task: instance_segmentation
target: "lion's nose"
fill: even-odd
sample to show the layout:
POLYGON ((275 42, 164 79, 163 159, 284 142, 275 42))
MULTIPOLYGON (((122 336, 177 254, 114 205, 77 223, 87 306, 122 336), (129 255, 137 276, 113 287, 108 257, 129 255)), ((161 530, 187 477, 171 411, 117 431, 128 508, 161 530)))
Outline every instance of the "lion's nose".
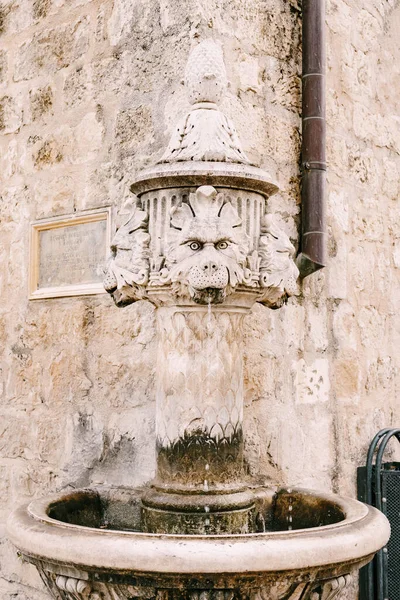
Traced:
POLYGON ((218 270, 218 266, 216 262, 217 261, 208 260, 210 261, 206 261, 201 265, 203 270, 205 271, 205 273, 211 274, 216 272, 218 270))

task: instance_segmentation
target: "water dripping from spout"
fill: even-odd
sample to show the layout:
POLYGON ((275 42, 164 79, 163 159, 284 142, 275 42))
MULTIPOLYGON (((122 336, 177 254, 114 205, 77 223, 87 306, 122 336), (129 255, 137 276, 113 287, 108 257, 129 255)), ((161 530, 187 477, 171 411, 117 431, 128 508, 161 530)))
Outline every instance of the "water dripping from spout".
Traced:
POLYGON ((207 371, 207 388, 206 390, 207 398, 209 401, 210 391, 210 380, 209 382, 210 374, 210 369, 212 362, 212 315, 211 300, 209 300, 208 304, 206 324, 206 349, 207 363, 206 367, 207 371))
MULTIPOLYGON (((290 532, 293 528, 293 516, 292 512, 293 510, 292 499, 289 495, 288 502, 289 500, 288 513, 289 513, 287 517, 288 525, 288 529, 290 532)), ((292 488, 288 488, 287 492, 290 494, 292 493, 292 488)))
POLYGON ((206 517, 204 523, 206 528, 210 526, 210 517, 209 519, 210 507, 205 505, 204 510, 206 514, 206 517))

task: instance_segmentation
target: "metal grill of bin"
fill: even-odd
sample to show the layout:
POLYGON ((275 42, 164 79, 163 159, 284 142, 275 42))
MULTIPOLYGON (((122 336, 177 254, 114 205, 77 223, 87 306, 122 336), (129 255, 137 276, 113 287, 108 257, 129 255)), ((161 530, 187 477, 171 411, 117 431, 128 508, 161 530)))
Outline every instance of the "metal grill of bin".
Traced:
POLYGON ((392 534, 387 546, 387 587, 389 600, 400 599, 400 466, 398 463, 395 468, 388 470, 384 470, 381 475, 382 481, 382 500, 387 500, 384 503, 384 511, 389 520, 392 530, 392 534))
POLYGON ((374 438, 369 448, 366 466, 357 468, 358 499, 374 506, 383 512, 387 517, 391 526, 391 536, 387 546, 377 553, 373 561, 360 571, 360 600, 400 600, 400 463, 394 462, 382 463, 383 455, 389 441, 393 438, 400 442, 400 429, 382 429, 374 438), (375 464, 372 463, 375 456, 375 464))

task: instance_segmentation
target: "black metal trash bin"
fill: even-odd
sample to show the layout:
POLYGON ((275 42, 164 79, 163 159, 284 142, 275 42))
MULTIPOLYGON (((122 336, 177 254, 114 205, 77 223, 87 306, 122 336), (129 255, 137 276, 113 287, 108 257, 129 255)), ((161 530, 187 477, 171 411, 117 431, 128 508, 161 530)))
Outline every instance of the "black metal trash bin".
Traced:
POLYGON ((383 455, 389 441, 394 437, 400 444, 400 429, 391 429, 387 428, 380 431, 374 438, 369 448, 366 466, 357 468, 357 477, 358 499, 374 506, 383 512, 387 517, 391 526, 391 536, 387 545, 377 554, 372 562, 360 571, 360 600, 400 600, 400 462, 394 462, 382 463, 383 455), (375 464, 373 464, 375 454, 375 464))

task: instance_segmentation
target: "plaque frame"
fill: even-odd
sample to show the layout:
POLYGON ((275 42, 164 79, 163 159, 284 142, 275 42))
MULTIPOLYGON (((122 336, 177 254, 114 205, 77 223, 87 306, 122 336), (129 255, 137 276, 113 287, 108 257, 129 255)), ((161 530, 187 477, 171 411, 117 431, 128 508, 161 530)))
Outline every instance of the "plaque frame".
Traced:
POLYGON ((31 223, 30 238, 29 275, 29 300, 45 299, 86 295, 102 294, 106 292, 101 282, 65 285, 61 286, 39 287, 40 263, 40 249, 39 238, 42 231, 89 223, 104 221, 106 222, 106 235, 104 253, 104 262, 108 258, 112 234, 111 225, 111 207, 102 207, 102 208, 82 213, 59 216, 40 220, 31 223))

